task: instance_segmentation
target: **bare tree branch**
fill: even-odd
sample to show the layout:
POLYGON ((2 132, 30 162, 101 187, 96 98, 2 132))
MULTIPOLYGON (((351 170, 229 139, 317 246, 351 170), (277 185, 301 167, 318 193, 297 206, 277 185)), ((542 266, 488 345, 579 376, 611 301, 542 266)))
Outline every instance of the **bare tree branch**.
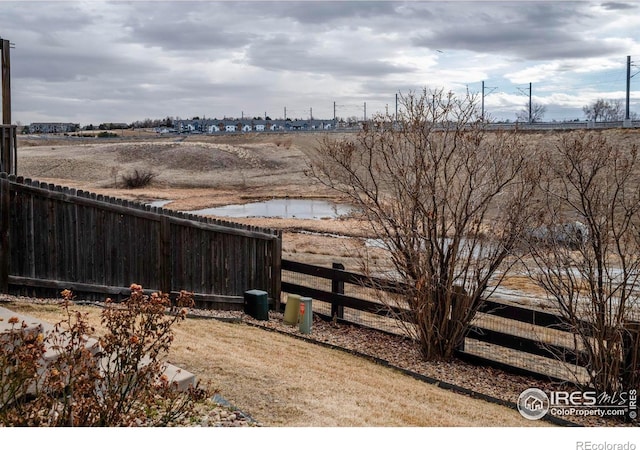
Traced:
POLYGON ((347 196, 363 215, 388 252, 397 278, 407 286, 402 296, 393 300, 409 307, 413 315, 411 322, 413 334, 421 343, 424 355, 428 359, 449 358, 464 338, 470 323, 487 295, 491 293, 490 283, 517 244, 526 228, 533 186, 530 162, 535 155, 526 151, 516 132, 487 132, 477 113, 475 96, 460 98, 440 90, 426 91, 401 96, 402 112, 397 120, 391 116, 378 116, 355 137, 336 141, 327 138, 321 143, 308 173, 327 186, 347 196))

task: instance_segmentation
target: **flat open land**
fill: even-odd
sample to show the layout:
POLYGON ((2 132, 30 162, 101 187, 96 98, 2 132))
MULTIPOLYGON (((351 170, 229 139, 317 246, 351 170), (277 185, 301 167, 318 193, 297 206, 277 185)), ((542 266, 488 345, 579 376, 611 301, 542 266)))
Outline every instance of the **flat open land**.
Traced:
MULTIPOLYGON (((189 211, 229 204, 241 204, 278 198, 307 199, 322 199, 338 203, 342 200, 305 175, 308 158, 324 135, 320 133, 256 134, 210 136, 202 135, 159 135, 150 131, 140 131, 126 137, 110 138, 85 138, 44 135, 40 137, 21 136, 18 143, 18 174, 25 177, 115 197, 144 202, 159 200, 170 200, 165 208, 181 211, 189 211), (148 188, 126 189, 121 176, 131 174, 134 170, 149 171, 157 175, 148 188)), ((325 257, 345 259, 345 265, 352 266, 349 258, 354 246, 362 248, 363 242, 331 239, 326 237, 298 233, 308 231, 352 236, 362 234, 362 224, 356 220, 321 220, 252 218, 233 220, 258 226, 279 228, 284 231, 284 258, 304 253, 304 259, 296 258, 311 263, 331 263, 325 257)))
MULTIPOLYGON (((211 320, 189 320, 179 326, 171 360, 221 389, 221 394, 267 426, 525 426, 533 424, 521 418, 517 412, 439 389, 359 358, 242 324, 229 324, 211 320)), ((87 138, 56 136, 20 136, 18 144, 18 175, 25 177, 111 196, 144 202, 160 200, 170 201, 165 208, 181 211, 190 211, 221 205, 248 203, 276 198, 321 199, 341 204, 344 200, 305 175, 308 160, 325 134, 319 133, 204 135, 159 135, 151 131, 140 130, 115 138, 87 138), (156 175, 150 186, 138 189, 124 189, 122 177, 135 170, 148 171, 156 175)), ((355 215, 326 220, 261 218, 232 219, 239 222, 283 230, 283 257, 312 264, 329 265, 333 262, 342 262, 348 270, 359 271, 357 253, 366 249, 366 227, 355 215)), ((613 130, 605 132, 612 142, 640 142, 640 130, 613 130)), ((543 132, 527 134, 530 146, 554 145, 561 133, 543 132)), ((515 279, 509 287, 513 289, 523 288, 525 283, 515 279)), ((33 309, 29 314, 46 316, 47 312, 33 309)), ((341 136, 331 133, 333 139, 341 136)))
MULTIPOLYGON (((312 132, 197 135, 158 134, 150 130, 118 131, 122 136, 114 138, 87 138, 55 135, 19 136, 18 175, 38 180, 121 198, 146 202, 156 200, 170 201, 165 208, 181 211, 190 211, 223 205, 249 203, 277 198, 306 199, 322 199, 337 203, 345 201, 304 174, 309 160, 323 138, 337 139, 351 134, 312 132), (125 189, 122 178, 135 170, 152 172, 156 176, 149 188, 125 189)), ((354 255, 365 249, 365 241, 361 239, 337 239, 327 234, 361 238, 366 235, 366 227, 354 217, 342 217, 336 220, 246 218, 232 220, 244 223, 283 230, 283 257, 314 264, 330 265, 334 261, 343 263, 347 269, 356 271, 360 268, 354 255)), ((563 132, 528 132, 525 137, 530 148, 555 145, 563 132)), ((640 129, 600 130, 613 143, 640 143, 640 129)))

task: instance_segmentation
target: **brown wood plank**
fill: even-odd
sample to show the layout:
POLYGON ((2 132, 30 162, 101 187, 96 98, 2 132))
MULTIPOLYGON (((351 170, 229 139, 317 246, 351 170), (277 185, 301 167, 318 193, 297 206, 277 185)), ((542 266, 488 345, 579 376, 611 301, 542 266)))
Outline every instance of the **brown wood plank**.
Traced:
MULTIPOLYGON (((45 184, 38 187, 19 185, 18 189, 25 191, 30 191, 39 196, 69 202, 76 202, 79 204, 105 209, 130 216, 141 217, 159 221, 159 216, 149 211, 136 209, 125 206, 122 200, 111 203, 102 202, 95 199, 83 197, 77 197, 73 198, 65 194, 52 191, 48 189, 48 185, 45 184)), ((245 237, 271 240, 276 239, 274 235, 270 233, 251 231, 246 229, 235 227, 229 227, 185 218, 183 214, 179 216, 171 216, 170 222, 191 227, 245 237)), ((195 219, 197 216, 189 215, 195 219)))
POLYGON ((11 254, 9 230, 10 222, 10 188, 11 186, 4 172, 0 180, 0 292, 5 293, 9 292, 9 264, 11 254))
POLYGON ((384 305, 380 303, 369 301, 346 295, 341 295, 317 289, 286 282, 282 282, 282 291, 288 293, 293 293, 313 298, 322 301, 334 303, 338 306, 347 307, 382 316, 389 316, 390 312, 397 317, 410 317, 409 312, 405 309, 384 305))

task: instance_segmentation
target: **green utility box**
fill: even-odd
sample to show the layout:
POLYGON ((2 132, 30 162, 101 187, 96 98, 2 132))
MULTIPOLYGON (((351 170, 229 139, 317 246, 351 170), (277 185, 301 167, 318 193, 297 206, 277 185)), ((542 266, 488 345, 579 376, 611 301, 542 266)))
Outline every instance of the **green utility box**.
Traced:
POLYGON ((268 310, 269 312, 268 297, 267 292, 259 290, 249 290, 244 293, 244 312, 256 319, 265 321, 269 319, 268 310))
POLYGON ((311 334, 312 318, 312 298, 306 297, 300 297, 300 318, 299 331, 304 334, 311 334))
POLYGON ((285 308, 284 316, 283 320, 284 324, 294 326, 298 324, 299 313, 300 303, 300 295, 294 294, 287 294, 287 302, 285 308))

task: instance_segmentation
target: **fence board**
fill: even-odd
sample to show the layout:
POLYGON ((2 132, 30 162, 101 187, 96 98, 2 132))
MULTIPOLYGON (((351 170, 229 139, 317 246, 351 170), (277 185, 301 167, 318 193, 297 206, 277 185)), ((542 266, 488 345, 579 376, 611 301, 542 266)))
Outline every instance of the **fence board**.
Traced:
POLYGON ((0 288, 4 292, 8 292, 9 282, 9 256, 11 252, 9 237, 9 224, 10 194, 10 185, 5 173, 0 178, 0 250, 1 254, 0 263, 0 288))
POLYGON ((0 242, 0 283, 4 274, 4 292, 26 288, 57 290, 60 286, 75 287, 86 293, 120 293, 134 282, 146 288, 168 292, 190 290, 205 298, 204 303, 222 305, 227 299, 231 308, 240 309, 243 305, 237 300, 248 289, 266 290, 272 299, 279 299, 280 293, 270 281, 278 277, 273 273, 280 268, 281 233, 273 230, 230 224, 190 215, 179 214, 136 203, 23 179, 8 179, 5 174, 0 183, 0 214, 3 218, 0 233, 7 231, 7 243, 0 242), (3 275, 2 268, 5 263, 7 268, 3 275))

